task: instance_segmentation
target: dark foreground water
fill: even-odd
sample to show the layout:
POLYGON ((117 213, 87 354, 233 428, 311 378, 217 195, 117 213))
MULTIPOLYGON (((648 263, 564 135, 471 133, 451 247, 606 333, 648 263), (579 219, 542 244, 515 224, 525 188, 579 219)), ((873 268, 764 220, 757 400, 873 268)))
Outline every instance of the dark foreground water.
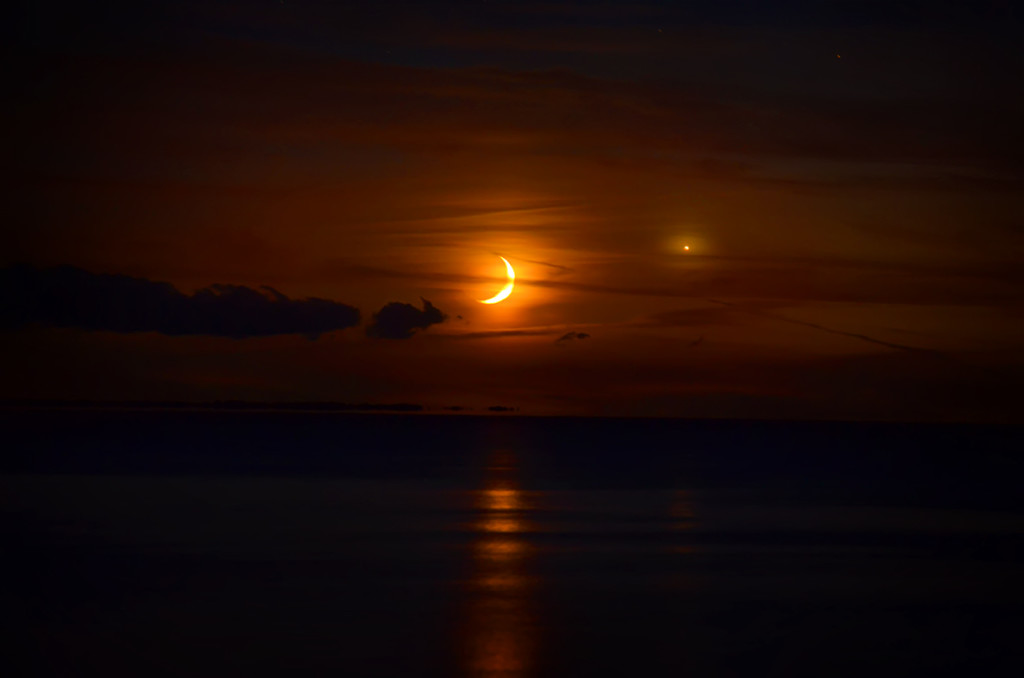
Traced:
POLYGON ((1024 436, 1021 429, 978 427, 243 413, 8 412, 0 414, 5 444, 0 460, 0 514, 5 570, 3 597, 6 675, 247 676, 1017 676, 1024 675, 1024 498, 1024 436))

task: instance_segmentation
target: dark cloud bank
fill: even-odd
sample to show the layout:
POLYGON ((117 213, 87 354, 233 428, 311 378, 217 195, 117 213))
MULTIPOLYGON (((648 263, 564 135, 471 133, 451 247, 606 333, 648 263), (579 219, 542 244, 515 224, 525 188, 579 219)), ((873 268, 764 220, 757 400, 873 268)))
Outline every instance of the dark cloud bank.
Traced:
POLYGON ((318 298, 292 299, 269 287, 255 289, 243 286, 216 284, 189 295, 182 293, 169 283, 121 275, 96 274, 71 266, 43 269, 26 266, 13 266, 0 270, 0 329, 11 329, 31 325, 66 327, 118 332, 157 332, 169 335, 202 335, 240 338, 287 334, 299 334, 314 338, 323 333, 355 326, 360 322, 360 310, 342 303, 318 298))
POLYGON ((372 337, 391 339, 409 339, 417 329, 425 329, 431 325, 443 322, 447 316, 425 299, 420 298, 424 306, 422 310, 410 304, 395 302, 385 305, 374 317, 373 323, 367 327, 366 334, 372 337))

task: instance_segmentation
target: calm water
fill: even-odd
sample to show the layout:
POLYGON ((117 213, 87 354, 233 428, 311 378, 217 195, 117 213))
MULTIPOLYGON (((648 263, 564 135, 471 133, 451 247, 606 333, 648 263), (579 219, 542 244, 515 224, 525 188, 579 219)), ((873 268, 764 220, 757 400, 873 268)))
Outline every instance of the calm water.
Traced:
POLYGON ((5 622, 18 650, 6 658, 32 667, 27 675, 247 676, 257 674, 373 676, 707 676, 1022 675, 1024 506, 1019 490, 1024 474, 1022 429, 976 427, 373 416, 266 413, 6 413, 0 416, 8 441, 0 469, 0 507, 7 565, 5 622))

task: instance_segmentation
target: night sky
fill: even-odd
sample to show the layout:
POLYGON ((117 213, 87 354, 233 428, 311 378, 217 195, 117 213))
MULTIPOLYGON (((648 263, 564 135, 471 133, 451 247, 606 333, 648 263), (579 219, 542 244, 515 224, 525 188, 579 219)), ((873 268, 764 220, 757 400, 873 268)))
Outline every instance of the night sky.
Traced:
POLYGON ((1005 421, 1019 415, 1024 376, 1024 12, 1012 2, 498 2, 273 2, 22 3, 1 29, 5 53, 5 218, 0 260, 0 399, 407 402, 430 408, 507 406, 526 414, 1005 421), (507 283, 502 256, 515 268, 515 289, 505 301, 481 305, 507 283))

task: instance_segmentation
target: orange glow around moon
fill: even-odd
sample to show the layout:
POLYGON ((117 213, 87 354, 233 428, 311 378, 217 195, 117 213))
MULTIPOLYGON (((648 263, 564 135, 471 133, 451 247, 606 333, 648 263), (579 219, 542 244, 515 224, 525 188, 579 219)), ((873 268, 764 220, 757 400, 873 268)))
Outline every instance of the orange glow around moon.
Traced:
POLYGON ((499 256, 505 264, 508 281, 504 288, 494 296, 485 300, 478 300, 480 304, 495 304, 507 298, 513 292, 515 277, 515 273, 510 263, 503 257, 499 256))

